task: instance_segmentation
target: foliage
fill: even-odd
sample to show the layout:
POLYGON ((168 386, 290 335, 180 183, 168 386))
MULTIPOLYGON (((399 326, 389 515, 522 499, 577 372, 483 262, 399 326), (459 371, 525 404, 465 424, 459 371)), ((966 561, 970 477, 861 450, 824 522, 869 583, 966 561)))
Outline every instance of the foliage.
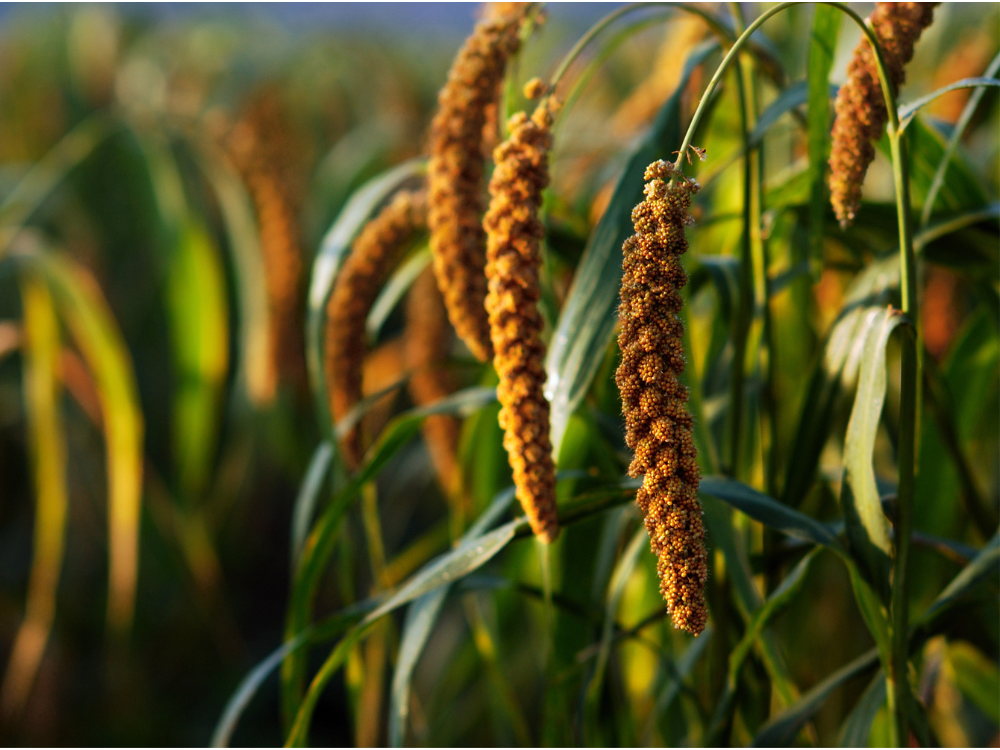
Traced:
POLYGON ((120 18, 98 7, 21 17, 1 37, 0 154, 0 627, 8 655, 0 698, 0 735, 11 744, 120 744, 597 745, 986 745, 1000 733, 998 558, 1000 554, 1000 196, 996 8, 940 7, 908 70, 852 227, 837 225, 826 184, 833 97, 860 31, 852 11, 835 3, 771 6, 745 22, 738 6, 621 7, 584 35, 562 5, 524 40, 503 87, 500 112, 530 111, 520 85, 554 70, 565 105, 553 129, 552 181, 544 196, 541 297, 561 536, 543 546, 517 511, 496 403, 496 374, 455 340, 447 366, 457 390, 438 403, 413 404, 406 393, 404 296, 430 258, 418 241, 384 287, 366 322, 365 397, 336 425, 328 411, 323 346, 327 304, 354 237, 395 192, 423 181, 426 134, 457 38, 430 51, 413 30, 392 37, 298 30, 224 16, 171 24, 120 18), (687 236, 684 343, 709 555, 708 628, 697 639, 670 627, 637 507, 615 377, 622 250, 648 163, 672 159, 701 184, 687 236), (259 92, 277 92, 282 162, 271 177, 296 224, 284 239, 302 252, 296 327, 275 333, 271 324, 268 205, 253 171, 233 158, 232 127, 259 92), (439 487, 422 424, 441 414, 460 420, 461 497, 439 487), (349 472, 337 441, 357 424, 368 440, 362 465, 349 472), (273 361, 273 336, 288 336, 296 361, 273 361), (708 158, 687 160, 694 143, 708 158))

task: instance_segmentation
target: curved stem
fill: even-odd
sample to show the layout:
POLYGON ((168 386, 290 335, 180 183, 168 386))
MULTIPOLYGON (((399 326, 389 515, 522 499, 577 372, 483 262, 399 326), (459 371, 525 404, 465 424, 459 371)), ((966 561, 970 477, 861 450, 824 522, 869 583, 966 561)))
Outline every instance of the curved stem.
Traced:
MULTIPOLYGON (((684 137, 674 168, 679 171, 684 154, 690 146, 692 138, 706 109, 707 104, 725 72, 742 47, 746 44, 754 32, 770 18, 780 12, 800 3, 796 2, 782 2, 770 8, 755 20, 737 39, 723 60, 706 88, 684 137)), ((898 129, 898 118, 895 95, 876 36, 873 31, 857 13, 844 3, 836 2, 824 2, 823 4, 837 8, 852 18, 868 39, 874 53, 881 86, 889 115, 889 127, 894 131, 898 129)))
POLYGON ((635 2, 618 8, 601 19, 584 34, 563 58, 549 82, 550 90, 555 90, 563 77, 588 44, 606 28, 620 18, 636 10, 647 8, 661 8, 674 9, 689 13, 702 19, 713 33, 724 43, 733 41, 733 36, 717 18, 696 5, 676 2, 653 2, 649 3, 635 2))

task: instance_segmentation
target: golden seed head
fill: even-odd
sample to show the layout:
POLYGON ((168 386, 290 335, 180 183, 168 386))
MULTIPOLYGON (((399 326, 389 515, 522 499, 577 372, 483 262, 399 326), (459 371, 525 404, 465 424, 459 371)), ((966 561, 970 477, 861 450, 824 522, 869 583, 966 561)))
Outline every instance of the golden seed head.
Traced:
POLYGON ((228 153, 242 176, 254 205, 258 222, 269 312, 268 343, 268 371, 255 396, 262 404, 273 400, 279 378, 285 378, 303 388, 306 382, 303 331, 300 307, 300 292, 303 270, 298 212, 295 197, 299 191, 293 168, 296 158, 294 140, 289 131, 288 122, 274 90, 264 90, 251 98, 235 125, 228 132, 225 143, 228 153))
POLYGON ((490 109, 496 103, 508 58, 518 50, 520 25, 530 4, 499 3, 491 5, 456 57, 445 85, 439 95, 439 110, 431 124, 428 172, 429 196, 428 224, 430 229, 435 274, 451 321, 460 337, 479 360, 486 361, 492 355, 487 317, 484 308, 486 281, 483 271, 485 263, 485 237, 481 222, 484 209, 484 130, 490 109))
MULTIPOLYGON (((408 390, 415 404, 424 405, 440 400, 453 392, 454 386, 448 372, 442 365, 448 355, 451 341, 451 331, 441 296, 431 269, 427 269, 416 280, 407 297, 406 312, 406 328, 404 333, 406 364, 409 373, 408 390)), ((427 417, 421 427, 440 485, 452 502, 461 502, 461 476, 457 455, 460 427, 460 421, 452 416, 438 414, 427 417)))
MULTIPOLYGON (((328 302, 325 335, 325 368, 331 415, 336 425, 362 397, 362 367, 365 351, 364 339, 366 318, 386 278, 413 237, 426 226, 426 197, 424 192, 401 191, 368 223, 354 241, 350 254, 344 262, 328 302)), ((349 468, 357 468, 362 458, 362 432, 356 425, 343 440, 343 452, 349 468)))
POLYGON ((555 470, 549 433, 549 404, 543 393, 545 374, 543 366, 544 346, 540 338, 543 322, 537 306, 540 295, 538 276, 540 264, 539 240, 545 235, 538 214, 544 188, 549 182, 548 153, 551 147, 552 100, 543 100, 530 120, 523 112, 509 119, 509 138, 494 150, 496 166, 489 186, 491 199, 484 221, 487 237, 487 276, 489 289, 486 301, 496 370, 499 377, 500 424, 504 431, 504 444, 513 471, 516 494, 529 519, 534 534, 546 542, 554 541, 559 532, 555 494, 555 470))
MULTIPOLYGON (((868 168, 875 156, 874 142, 880 138, 888 118, 884 96, 880 84, 875 56, 867 39, 863 38, 856 48, 848 68, 848 80, 838 91, 830 161, 830 176, 831 202, 838 220, 844 228, 852 223, 861 202, 861 188, 868 168)), ((933 20, 933 7, 939 3, 884 2, 876 4, 876 9, 868 19, 881 47, 891 85, 895 92, 905 80, 905 65, 912 59, 915 44, 922 32, 933 20)))
POLYGON ((665 161, 657 161, 646 170, 645 200, 632 211, 635 234, 624 243, 623 273, 619 313, 621 362, 615 374, 626 421, 626 444, 635 451, 629 476, 645 475, 637 499, 657 562, 661 590, 675 626, 697 636, 704 629, 708 616, 703 587, 708 574, 705 535, 698 493, 700 477, 691 416, 686 407, 688 393, 678 378, 684 369, 683 326, 677 315, 683 303, 679 291, 688 280, 679 259, 687 250, 685 227, 691 223, 690 204, 699 187, 665 161))

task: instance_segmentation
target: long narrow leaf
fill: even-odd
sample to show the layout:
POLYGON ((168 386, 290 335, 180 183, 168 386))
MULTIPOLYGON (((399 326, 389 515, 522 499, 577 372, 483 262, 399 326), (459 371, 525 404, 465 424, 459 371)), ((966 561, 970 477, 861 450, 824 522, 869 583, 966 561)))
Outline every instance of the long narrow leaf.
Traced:
POLYGON ((61 317, 69 329, 93 376, 101 406, 106 444, 108 487, 109 556, 110 560, 108 612, 109 623, 114 631, 124 632, 132 622, 138 566, 139 528, 142 485, 143 421, 131 359, 123 338, 104 297, 92 276, 66 256, 47 252, 34 252, 20 257, 21 261, 42 275, 51 289, 61 317))
POLYGON ((0 711, 8 718, 19 717, 29 697, 49 639, 56 609, 57 591, 63 559, 68 501, 66 466, 66 438, 59 407, 62 388, 59 375, 60 333, 52 298, 45 284, 31 274, 26 274, 21 283, 24 317, 25 368, 24 383, 26 413, 35 501, 34 549, 24 619, 18 631, 8 662, 0 699, 0 711))
POLYGON ((872 310, 866 315, 863 327, 865 338, 858 388, 847 431, 844 450, 845 473, 841 495, 841 503, 851 549, 880 594, 887 595, 889 588, 889 560, 891 549, 889 524, 883 512, 874 473, 873 460, 876 434, 885 398, 886 384, 886 347, 890 333, 905 320, 896 310, 872 310))
POLYGON ((872 649, 838 670, 811 689, 794 705, 779 714, 766 724, 753 738, 752 747, 785 747, 791 744, 802 727, 820 708, 833 691, 846 682, 870 669, 878 663, 877 651, 872 649))

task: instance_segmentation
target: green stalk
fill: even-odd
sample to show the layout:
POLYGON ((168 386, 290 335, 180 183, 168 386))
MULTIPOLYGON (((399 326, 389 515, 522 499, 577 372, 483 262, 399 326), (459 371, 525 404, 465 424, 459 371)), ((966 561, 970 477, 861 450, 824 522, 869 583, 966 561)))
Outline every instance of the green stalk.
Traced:
MULTIPOLYGON (((917 387, 920 363, 916 351, 916 335, 904 339, 901 367, 900 419, 898 465, 899 475, 895 525, 896 543, 893 572, 893 587, 890 606, 892 649, 886 670, 889 708, 893 716, 891 743, 896 746, 908 740, 907 703, 910 699, 906 678, 907 662, 906 636, 908 597, 906 586, 906 568, 908 559, 915 477, 917 387)), ((856 12, 842 2, 825 2, 845 13, 859 26, 871 45, 889 117, 888 135, 890 140, 898 217, 902 282, 902 310, 917 326, 916 265, 910 221, 910 199, 907 154, 899 124, 896 101, 879 44, 874 32, 856 12)), ((709 101, 723 75, 752 33, 771 17, 797 3, 785 2, 774 6, 759 16, 736 40, 707 86, 685 135, 674 166, 678 172, 709 101)))
POLYGON ((916 285, 916 261, 912 238, 908 162, 905 142, 892 109, 889 135, 892 157, 900 241, 902 310, 910 319, 915 330, 902 341, 898 460, 898 487, 894 526, 895 549, 890 610, 891 622, 892 651, 888 672, 890 705, 894 711, 897 746, 908 741, 909 735, 905 704, 910 698, 907 682, 907 654, 908 604, 907 567, 912 526, 915 478, 917 387, 920 361, 917 354, 918 316, 916 285))

